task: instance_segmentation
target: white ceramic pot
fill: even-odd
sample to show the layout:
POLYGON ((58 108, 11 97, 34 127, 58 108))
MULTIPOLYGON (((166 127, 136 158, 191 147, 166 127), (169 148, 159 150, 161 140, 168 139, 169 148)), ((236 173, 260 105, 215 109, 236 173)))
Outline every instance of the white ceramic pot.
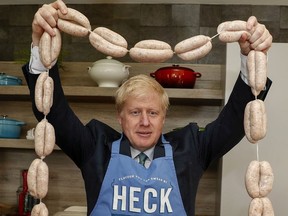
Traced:
POLYGON ((106 59, 102 59, 97 61, 93 63, 92 67, 88 67, 88 73, 93 80, 97 83, 99 87, 119 87, 124 81, 128 79, 130 66, 122 63, 116 60, 112 59, 109 55, 106 59))

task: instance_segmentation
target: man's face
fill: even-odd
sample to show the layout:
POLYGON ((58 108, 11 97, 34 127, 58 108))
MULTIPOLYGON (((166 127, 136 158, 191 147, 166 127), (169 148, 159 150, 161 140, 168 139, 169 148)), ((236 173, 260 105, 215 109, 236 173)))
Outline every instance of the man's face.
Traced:
POLYGON ((133 147, 141 151, 144 151, 148 149, 157 144, 157 142, 162 133, 166 113, 163 109, 161 105, 160 99, 158 95, 153 93, 142 97, 129 97, 126 101, 122 110, 118 115, 118 120, 122 127, 123 132, 127 136, 133 147))

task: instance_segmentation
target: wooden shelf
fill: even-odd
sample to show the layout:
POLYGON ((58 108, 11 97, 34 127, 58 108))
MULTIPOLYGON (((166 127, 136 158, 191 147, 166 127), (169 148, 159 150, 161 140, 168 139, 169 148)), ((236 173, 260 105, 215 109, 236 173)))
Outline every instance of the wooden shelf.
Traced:
MULTIPOLYGON (((65 94, 67 98, 76 100, 90 98, 108 98, 113 99, 115 92, 117 88, 92 87, 88 86, 64 86, 63 89, 65 94)), ((166 90, 170 99, 175 99, 179 100, 183 99, 208 100, 222 101, 224 98, 222 90, 206 89, 185 89, 167 88, 166 90)), ((27 86, 0 86, 0 97, 7 100, 24 99, 29 97, 29 92, 27 86)))
MULTIPOLYGON (((191 113, 187 111, 192 109, 187 109, 186 105, 195 107, 191 108, 195 110, 197 114, 201 116, 201 122, 209 122, 215 112, 218 112, 217 106, 222 106, 224 99, 224 92, 221 83, 221 79, 223 71, 223 65, 185 65, 202 73, 201 78, 197 81, 194 89, 166 88, 166 91, 169 97, 171 105, 175 105, 173 110, 174 118, 170 123, 167 119, 166 125, 176 127, 186 123, 186 118, 190 118, 191 113), (202 113, 207 112, 207 115, 202 113), (176 121, 176 126, 173 125, 176 121)), ((114 103, 114 96, 117 88, 97 87, 88 75, 88 73, 82 73, 83 69, 87 67, 91 63, 83 62, 68 62, 64 64, 66 69, 60 72, 62 86, 66 97, 68 101, 74 104, 86 103, 85 108, 89 107, 94 110, 95 108, 100 110, 102 105, 106 107, 114 103)), ((8 108, 14 107, 16 113, 21 113, 27 115, 31 115, 31 108, 22 109, 18 109, 20 101, 30 102, 30 93, 25 79, 20 69, 22 65, 11 62, 0 62, 1 69, 8 74, 19 77, 23 80, 23 84, 19 86, 0 86, 0 100, 5 108, 7 113, 10 114, 8 108)), ((27 140, 24 136, 19 139, 0 139, 0 148, 34 149, 34 140, 27 140)), ((161 67, 168 65, 164 64, 150 64, 128 63, 132 65, 130 73, 131 77, 137 74, 147 74, 147 71, 154 71, 161 67)), ((102 113, 106 121, 112 125, 114 120, 110 120, 110 112, 102 113)), ((85 119, 84 111, 76 105, 74 110, 85 119)), ((26 119, 30 124, 26 129, 34 127, 34 118, 30 117, 26 119)), ((193 116, 193 121, 198 117, 193 116)), ((57 145, 56 149, 59 149, 57 145)))
MULTIPOLYGON (((0 148, 5 148, 28 149, 34 149, 34 140, 22 139, 10 139, 0 138, 0 148)), ((56 145, 54 149, 56 150, 60 150, 60 148, 56 145)))

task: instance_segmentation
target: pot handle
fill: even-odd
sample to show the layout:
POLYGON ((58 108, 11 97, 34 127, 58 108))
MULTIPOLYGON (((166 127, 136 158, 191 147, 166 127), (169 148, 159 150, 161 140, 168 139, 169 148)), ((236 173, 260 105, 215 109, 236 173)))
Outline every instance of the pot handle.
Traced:
POLYGON ((150 72, 150 76, 154 78, 155 78, 155 72, 151 73, 150 72))
POLYGON ((201 73, 197 72, 195 72, 196 78, 199 78, 203 75, 201 73))

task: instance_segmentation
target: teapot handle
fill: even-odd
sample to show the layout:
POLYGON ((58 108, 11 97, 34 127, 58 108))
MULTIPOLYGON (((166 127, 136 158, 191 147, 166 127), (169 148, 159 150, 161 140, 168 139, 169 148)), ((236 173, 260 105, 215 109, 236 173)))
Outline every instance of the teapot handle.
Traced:
POLYGON ((128 65, 124 65, 123 68, 123 72, 127 74, 128 76, 129 74, 129 68, 132 67, 128 65))
POLYGON ((196 78, 199 78, 203 75, 201 73, 197 72, 195 72, 196 78))

